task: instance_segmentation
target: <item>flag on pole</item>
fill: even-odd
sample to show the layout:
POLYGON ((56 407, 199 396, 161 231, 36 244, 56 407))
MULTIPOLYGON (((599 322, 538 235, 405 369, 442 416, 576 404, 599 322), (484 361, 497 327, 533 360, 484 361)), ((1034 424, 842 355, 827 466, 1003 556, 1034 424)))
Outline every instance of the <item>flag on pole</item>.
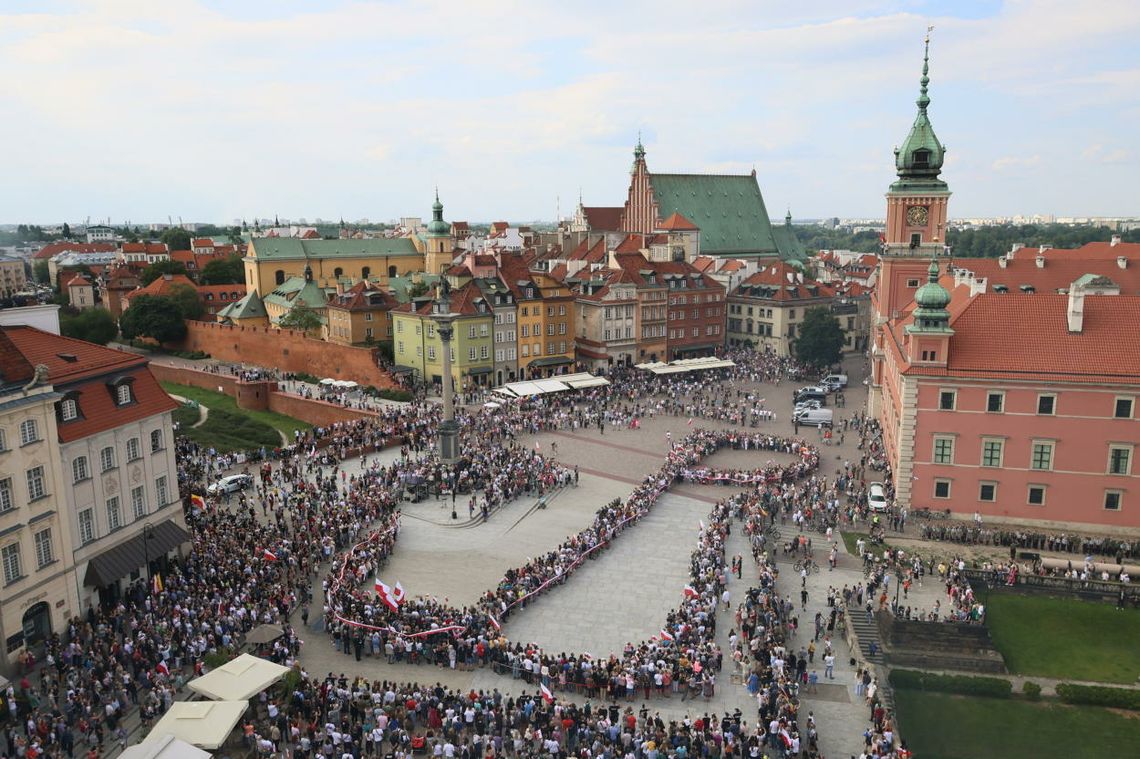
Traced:
POLYGON ((398 611, 399 606, 392 596, 392 589, 378 578, 375 581, 375 589, 378 595, 379 600, 388 608, 393 612, 398 611))
POLYGON ((694 422, 693 418, 689 418, 687 422, 687 425, 691 427, 691 425, 692 427, 694 422))
POLYGON ((488 619, 490 623, 497 631, 501 631, 501 626, 500 622, 496 619, 494 615, 488 614, 488 619))
POLYGON ((704 520, 699 520, 699 528, 702 532, 703 531, 705 530, 705 525, 703 521, 704 520))
POLYGON ((197 494, 191 494, 190 499, 191 505, 197 508, 204 510, 207 506, 206 502, 202 496, 197 494))
POLYGON ((405 597, 405 592, 400 582, 397 580, 392 590, 392 598, 399 604, 403 604, 405 597))
POLYGON ((165 676, 169 676, 170 672, 167 664, 163 661, 159 661, 159 662, 156 666, 156 671, 165 676))
POLYGON ((277 557, 275 553, 270 550, 271 549, 266 548, 263 552, 263 557, 266 561, 273 562, 277 561, 277 557))
POLYGON ((683 589, 683 595, 688 599, 700 597, 698 591, 690 585, 686 585, 683 589))
POLYGON ((536 452, 539 451, 541 451, 541 447, 539 442, 537 440, 535 443, 535 448, 536 452))
POLYGON ((548 704, 552 704, 555 700, 554 696, 550 690, 545 684, 541 684, 540 687, 541 696, 548 704))

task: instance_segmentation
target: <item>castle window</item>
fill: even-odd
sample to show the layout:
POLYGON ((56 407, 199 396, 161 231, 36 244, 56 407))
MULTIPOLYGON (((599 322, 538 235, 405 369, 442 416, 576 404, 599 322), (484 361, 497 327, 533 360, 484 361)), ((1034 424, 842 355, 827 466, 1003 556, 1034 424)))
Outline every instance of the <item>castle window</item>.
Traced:
POLYGON ((388 278, 395 278, 398 276, 397 271, 397 267, 394 265, 390 265, 388 268, 388 278))
POLYGON ((279 285, 283 284, 285 280, 285 272, 279 269, 275 271, 275 284, 279 285))
POLYGON ((370 267, 366 266, 362 267, 361 274, 362 279, 368 279, 370 275, 370 267))
POLYGON ((930 164, 931 151, 924 149, 918 149, 913 154, 913 162, 915 168, 929 168, 930 164))

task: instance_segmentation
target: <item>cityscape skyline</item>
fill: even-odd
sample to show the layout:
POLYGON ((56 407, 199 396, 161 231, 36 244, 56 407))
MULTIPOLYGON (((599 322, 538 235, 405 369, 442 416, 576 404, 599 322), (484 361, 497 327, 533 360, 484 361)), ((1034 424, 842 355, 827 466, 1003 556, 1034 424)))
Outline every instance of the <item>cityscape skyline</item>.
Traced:
POLYGON ((10 72, 0 108, 0 134, 13 149, 0 199, 7 222, 46 223, 87 218, 216 221, 259 216, 387 219, 426 211, 437 184, 449 218, 551 219, 572 214, 580 192, 587 205, 621 205, 632 148, 640 136, 653 170, 743 174, 755 168, 771 217, 877 217, 894 168, 891 152, 913 121, 926 25, 933 25, 930 120, 949 150, 943 174, 955 195, 956 218, 1027 215, 1128 216, 1138 213, 1127 181, 1137 168, 1140 137, 1115 127, 1140 113, 1140 68, 1126 58, 1124 42, 1140 28, 1140 8, 1114 1, 1071 6, 1053 2, 825 2, 790 14, 776 4, 715 3, 706 15, 693 19, 689 4, 670 3, 613 8, 592 8, 498 2, 387 4, 244 3, 235 10, 220 2, 13 3, 0 20, 0 58, 10 72))

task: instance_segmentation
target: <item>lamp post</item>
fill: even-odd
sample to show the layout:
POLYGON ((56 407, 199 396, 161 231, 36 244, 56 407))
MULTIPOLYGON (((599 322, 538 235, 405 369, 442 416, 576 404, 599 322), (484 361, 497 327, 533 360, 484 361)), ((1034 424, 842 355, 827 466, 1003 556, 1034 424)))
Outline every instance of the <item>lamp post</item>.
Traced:
POLYGON ((449 295, 450 288, 442 283, 432 319, 436 322, 442 348, 442 371, 443 417, 438 429, 439 447, 439 457, 442 464, 453 464, 458 458, 458 426, 454 418, 453 397, 454 393, 450 347, 454 329, 453 323, 457 315, 450 312, 449 295))
POLYGON ((148 589, 153 588, 153 580, 150 562, 149 543, 151 539, 151 534, 153 530, 152 526, 149 522, 143 524, 142 531, 142 536, 144 552, 144 557, 148 587, 148 589))
POLYGON ((901 567, 896 566, 895 570, 896 580, 896 590, 894 606, 895 616, 899 618, 899 596, 901 589, 904 574, 901 567))

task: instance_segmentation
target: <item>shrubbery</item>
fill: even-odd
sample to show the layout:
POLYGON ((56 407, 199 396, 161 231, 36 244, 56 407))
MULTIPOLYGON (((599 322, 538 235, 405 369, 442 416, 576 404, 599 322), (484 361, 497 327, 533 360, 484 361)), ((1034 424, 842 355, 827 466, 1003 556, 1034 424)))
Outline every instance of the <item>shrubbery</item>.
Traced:
POLYGON ((410 391, 405 390, 385 388, 379 389, 370 385, 365 387, 363 392, 367 395, 386 400, 401 402, 409 402, 413 400, 414 396, 410 391))
POLYGON ((1023 686, 1023 694, 1028 700, 1035 701, 1040 701, 1042 689, 1040 685, 1032 681, 1026 680, 1023 686))
POLYGON ((999 698, 1009 698, 1012 693, 1012 682, 1000 678, 954 675, 945 675, 921 672, 912 670, 892 670, 889 679, 892 686, 899 689, 921 690, 964 695, 972 695, 999 698))
POLYGON ((1059 683, 1056 688, 1059 698, 1066 703, 1126 709, 1131 710, 1140 710, 1140 691, 1106 686, 1086 686, 1067 683, 1059 683))

